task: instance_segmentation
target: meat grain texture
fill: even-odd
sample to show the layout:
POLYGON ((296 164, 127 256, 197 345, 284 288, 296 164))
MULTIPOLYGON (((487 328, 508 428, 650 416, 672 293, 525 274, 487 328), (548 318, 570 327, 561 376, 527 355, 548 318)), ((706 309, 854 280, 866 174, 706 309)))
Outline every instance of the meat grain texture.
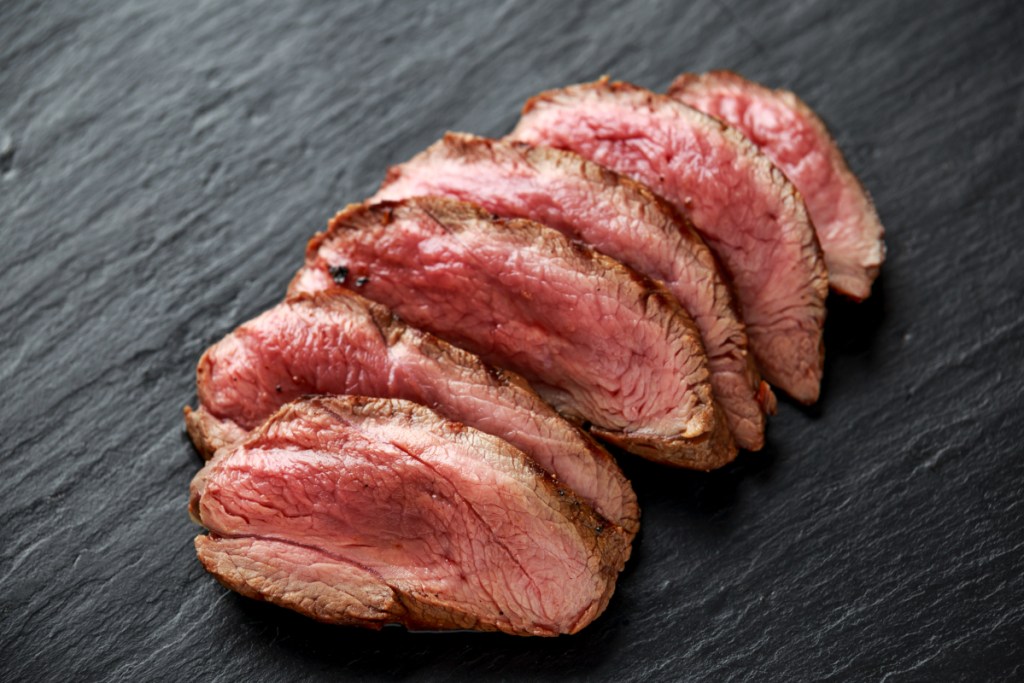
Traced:
POLYGON ((611 521, 634 535, 639 525, 639 509, 632 487, 610 455, 591 438, 560 417, 517 375, 484 364, 478 357, 399 321, 388 309, 340 287, 331 292, 294 296, 241 326, 205 351, 197 367, 198 409, 185 409, 189 434, 205 457, 242 439, 287 402, 308 394, 345 394, 410 400, 431 408, 443 416, 501 438, 526 453, 611 521))
POLYGON ((802 402, 811 403, 818 399, 823 362, 823 330, 828 278, 820 247, 798 192, 775 166, 742 134, 707 115, 674 100, 628 84, 604 80, 541 93, 528 102, 510 139, 571 150, 593 161, 645 183, 688 215, 722 262, 732 280, 756 360, 769 382, 802 402))
POLYGON ((669 96, 725 122, 741 131, 781 169, 802 194, 824 252, 831 288, 856 300, 867 299, 885 256, 884 229, 869 195, 849 168, 842 153, 819 116, 791 91, 768 89, 729 71, 715 71, 704 74, 683 74, 676 79, 668 90, 669 96))
POLYGON ((444 419, 425 407, 401 400, 354 397, 315 397, 288 404, 241 443, 219 451, 192 481, 190 512, 210 532, 194 540, 202 564, 229 588, 328 622, 376 628, 395 622, 413 629, 473 629, 523 635, 554 635, 579 631, 603 611, 613 591, 626 540, 620 529, 608 528, 586 503, 556 483, 529 458, 500 439, 444 419))
POLYGON ((324 290, 336 285, 331 273, 345 269, 342 283, 391 308, 404 320, 482 356, 487 362, 520 372, 560 413, 588 423, 595 434, 630 451, 665 464, 710 470, 734 458, 737 451, 721 411, 714 403, 703 346, 694 323, 667 292, 612 259, 569 240, 555 230, 521 219, 499 219, 471 204, 442 198, 418 198, 403 201, 351 206, 333 219, 327 231, 310 240, 306 265, 292 282, 292 292, 324 290))
POLYGON ((370 201, 397 200, 424 195, 445 196, 477 204, 496 215, 529 219, 557 229, 665 285, 697 323, 705 347, 715 397, 725 413, 737 446, 758 451, 764 444, 765 412, 774 411, 774 396, 760 378, 747 347, 747 336, 731 293, 712 254, 688 222, 668 204, 641 184, 566 151, 491 140, 466 134, 448 133, 437 143, 404 164, 391 168, 383 185, 370 201))

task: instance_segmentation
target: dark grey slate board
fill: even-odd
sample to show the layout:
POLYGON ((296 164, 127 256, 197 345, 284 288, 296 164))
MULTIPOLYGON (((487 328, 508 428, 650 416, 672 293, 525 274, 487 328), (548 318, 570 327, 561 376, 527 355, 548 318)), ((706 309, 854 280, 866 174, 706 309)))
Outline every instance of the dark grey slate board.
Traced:
POLYGON ((0 374, 0 676, 5 680, 679 680, 1021 680, 1024 676, 1024 206, 1024 10, 1019 2, 670 2, 407 3, 61 2, 6 0, 0 7, 0 374), (523 100, 542 88, 596 78, 603 73, 662 89, 680 69, 734 68, 769 84, 792 87, 821 112, 872 192, 888 230, 889 259, 874 297, 862 306, 830 301, 827 373, 822 402, 811 410, 783 404, 765 451, 709 476, 626 462, 644 507, 643 533, 607 614, 578 636, 547 641, 471 634, 374 633, 323 626, 228 593, 205 574, 193 556, 185 490, 200 462, 183 435, 180 408, 193 397, 193 365, 205 346, 279 298, 310 234, 341 206, 372 191, 388 164, 405 159, 449 128, 497 136, 509 129, 523 100))

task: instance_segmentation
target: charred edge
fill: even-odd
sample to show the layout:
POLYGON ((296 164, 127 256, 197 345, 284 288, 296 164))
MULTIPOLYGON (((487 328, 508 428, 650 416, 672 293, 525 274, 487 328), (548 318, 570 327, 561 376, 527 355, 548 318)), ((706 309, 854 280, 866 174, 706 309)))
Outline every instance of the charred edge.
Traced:
POLYGON ((488 375, 497 383, 502 386, 509 386, 510 381, 506 373, 501 369, 486 363, 481 362, 480 364, 488 375))
POLYGON ((529 157, 539 152, 537 147, 529 143, 518 140, 512 140, 505 143, 512 149, 524 156, 529 157))
POLYGON ((356 229, 351 224, 355 219, 367 212, 367 208, 365 204, 350 204, 340 211, 336 213, 329 222, 326 233, 330 234, 338 231, 356 229))
POLYGON ((488 222, 496 224, 503 220, 479 206, 470 202, 441 197, 430 196, 414 198, 402 201, 405 205, 420 212, 432 221, 446 234, 455 235, 465 230, 469 222, 473 221, 488 222))
POLYGON ((662 439, 637 437, 626 432, 595 429, 595 433, 630 453, 659 464, 679 469, 709 472, 719 468, 735 460, 738 454, 738 448, 732 447, 719 451, 713 447, 721 436, 712 424, 705 432, 693 438, 673 437, 662 439), (684 446, 687 452, 681 457, 669 459, 664 457, 663 450, 666 446, 671 448, 677 445, 684 446))
POLYGON ((382 188, 386 187, 398 181, 403 175, 402 165, 392 165, 387 170, 384 178, 380 186, 382 188))
POLYGON ((489 139, 466 133, 447 131, 440 142, 431 147, 428 151, 444 148, 456 157, 463 157, 471 159, 484 158, 492 158, 496 156, 495 142, 489 139))
POLYGON ((756 400, 759 404, 766 415, 775 415, 777 411, 777 400, 769 384, 761 379, 756 395, 756 400))
POLYGON ((427 334, 414 328, 409 328, 400 317, 388 308, 382 305, 368 300, 366 306, 370 319, 382 340, 386 348, 391 348, 407 331, 411 332, 415 340, 422 340, 427 334))
POLYGON ((334 231, 334 221, 332 220, 327 230, 318 232, 313 235, 307 243, 305 258, 307 264, 311 264, 315 262, 321 247, 328 237, 330 233, 334 231))
POLYGON ((349 269, 347 265, 340 265, 328 266, 327 268, 328 272, 335 283, 339 285, 344 285, 349 274, 349 269))

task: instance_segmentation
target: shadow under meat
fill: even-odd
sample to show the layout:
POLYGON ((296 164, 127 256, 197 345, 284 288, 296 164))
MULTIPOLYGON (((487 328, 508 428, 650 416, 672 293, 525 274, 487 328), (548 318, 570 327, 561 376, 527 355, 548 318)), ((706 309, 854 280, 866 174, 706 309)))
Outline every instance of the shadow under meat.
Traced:
POLYGON ((233 595, 231 609, 238 614, 238 626, 250 632, 246 636, 262 642, 285 660, 295 658, 298 668, 305 669, 311 659, 326 668, 390 678, 416 677, 420 672, 443 670, 450 676, 471 678, 478 672, 514 669, 520 677, 538 680, 558 673, 558 677, 581 675, 601 665, 608 654, 616 651, 613 645, 623 621, 614 615, 626 608, 616 606, 615 595, 605 614, 576 635, 550 638, 517 637, 501 633, 485 633, 469 631, 410 631, 401 626, 389 625, 378 631, 356 627, 324 624, 276 606, 233 595))

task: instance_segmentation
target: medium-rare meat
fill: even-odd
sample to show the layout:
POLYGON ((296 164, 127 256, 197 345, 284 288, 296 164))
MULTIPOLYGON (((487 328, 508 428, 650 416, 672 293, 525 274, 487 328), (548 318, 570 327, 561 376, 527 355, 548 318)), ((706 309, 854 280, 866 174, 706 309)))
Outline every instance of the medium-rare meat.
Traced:
POLYGON ((753 451, 763 447, 766 403, 770 409, 774 398, 761 380, 747 351, 746 332, 738 317, 729 288, 721 278, 715 260, 702 240, 674 209, 642 185, 569 152, 519 143, 504 143, 470 135, 449 133, 440 141, 406 163, 389 170, 386 181, 372 200, 396 200, 425 195, 447 196, 472 202, 499 216, 526 218, 554 228, 570 237, 581 240, 630 267, 666 285, 698 324, 707 354, 712 387, 738 445, 753 451))
POLYGON ((811 403, 818 398, 823 359, 822 335, 828 282, 820 247, 800 196, 782 173, 741 133, 675 100, 627 84, 602 81, 542 93, 528 101, 511 139, 571 150, 604 166, 642 181, 686 213, 724 264, 734 286, 755 358, 768 381, 800 401, 811 403))
POLYGON ((699 333, 688 316, 665 290, 610 258, 571 241, 553 229, 523 219, 498 219, 474 205, 445 198, 432 197, 349 207, 332 220, 328 229, 309 243, 306 265, 293 282, 293 292, 330 288, 335 280, 389 307, 404 320, 482 356, 485 361, 523 374, 540 394, 567 416, 590 423, 594 433, 635 453, 666 463, 702 469, 717 467, 735 457, 736 448, 713 398, 699 333))
POLYGON ((443 416, 500 437, 534 458, 538 463, 614 523, 634 534, 639 526, 639 511, 634 491, 611 456, 592 439, 560 417, 517 375, 486 366, 478 357, 400 322, 387 309, 341 288, 333 292, 294 296, 245 324, 208 349, 197 366, 198 410, 186 410, 188 429, 199 450, 208 457, 217 449, 241 439, 282 405, 305 394, 344 394, 407 399, 430 407, 443 416))
POLYGON ((822 120, 791 91, 768 89, 729 71, 716 71, 700 75, 686 73, 678 77, 668 91, 669 96, 738 128, 759 147, 787 176, 802 194, 824 252, 831 288, 860 301, 867 297, 885 256, 882 224, 868 195, 849 167, 822 120))
POLYGON ((202 564, 228 587, 324 621, 377 628, 386 623, 401 623, 410 628, 498 630, 519 635, 553 635, 579 631, 603 611, 613 591, 627 538, 570 491, 556 483, 528 457, 499 438, 442 418, 427 408, 404 400, 349 397, 314 397, 288 404, 240 444, 219 451, 192 482, 190 506, 191 515, 210 531, 194 542, 202 564))

